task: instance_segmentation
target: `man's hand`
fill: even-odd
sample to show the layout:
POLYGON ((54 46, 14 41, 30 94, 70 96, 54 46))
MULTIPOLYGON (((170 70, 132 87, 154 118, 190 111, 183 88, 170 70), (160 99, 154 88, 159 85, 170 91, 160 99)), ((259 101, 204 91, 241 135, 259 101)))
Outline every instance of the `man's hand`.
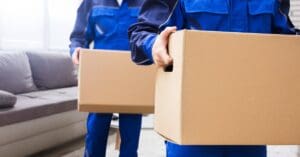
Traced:
POLYGON ((75 49, 72 55, 72 60, 73 64, 78 65, 79 63, 79 56, 81 48, 79 47, 75 49))
POLYGON ((168 27, 163 31, 161 33, 156 39, 152 48, 152 53, 153 59, 156 65, 161 66, 159 67, 164 67, 168 65, 172 64, 173 60, 169 55, 168 52, 167 45, 168 47, 169 38, 172 33, 176 32, 177 28, 175 27, 168 27))

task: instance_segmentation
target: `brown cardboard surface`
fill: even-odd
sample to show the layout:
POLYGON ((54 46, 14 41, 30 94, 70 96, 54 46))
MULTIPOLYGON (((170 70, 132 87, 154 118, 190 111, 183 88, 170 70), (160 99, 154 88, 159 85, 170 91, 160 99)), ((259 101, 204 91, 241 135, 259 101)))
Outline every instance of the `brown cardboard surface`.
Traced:
POLYGON ((300 37, 283 35, 270 35, 191 31, 186 30, 177 32, 171 36, 169 47, 170 54, 174 59, 174 72, 164 72, 163 68, 159 69, 156 83, 155 116, 155 130, 163 136, 179 144, 198 145, 251 145, 264 144, 275 145, 300 144, 300 37))
POLYGON ((92 50, 82 50, 80 54, 79 81, 79 90, 78 109, 83 112, 118 113, 153 113, 154 109, 154 92, 156 68, 153 66, 142 67, 134 64, 131 60, 129 52, 123 51, 114 51, 92 50))

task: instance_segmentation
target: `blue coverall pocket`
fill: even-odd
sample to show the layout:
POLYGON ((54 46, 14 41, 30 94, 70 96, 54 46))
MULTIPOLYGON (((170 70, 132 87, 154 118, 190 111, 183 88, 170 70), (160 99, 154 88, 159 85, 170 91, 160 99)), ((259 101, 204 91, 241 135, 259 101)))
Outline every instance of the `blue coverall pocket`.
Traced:
POLYGON ((193 24, 189 24, 194 26, 196 28, 191 28, 189 29, 194 29, 215 30, 225 30, 229 27, 228 18, 228 14, 229 14, 227 1, 223 0, 183 0, 183 5, 185 10, 186 16, 188 22, 193 22, 193 24), (200 24, 197 26, 195 26, 195 23, 200 24))
POLYGON ((249 14, 252 15, 269 14, 273 14, 275 9, 274 6, 274 0, 253 0, 248 2, 249 10, 249 14))
POLYGON ((116 26, 117 20, 115 16, 116 16, 117 8, 105 8, 99 7, 93 9, 91 15, 92 20, 93 20, 95 32, 96 37, 107 36, 109 36, 115 32, 117 28, 116 26))
POLYGON ((184 2, 185 8, 187 13, 196 13, 203 12, 215 14, 228 14, 228 8, 227 1, 223 0, 188 0, 184 0, 184 2))
POLYGON ((248 2, 249 20, 249 26, 250 32, 263 33, 271 33, 272 27, 272 20, 274 16, 275 8, 275 1, 273 0, 253 0, 248 2))

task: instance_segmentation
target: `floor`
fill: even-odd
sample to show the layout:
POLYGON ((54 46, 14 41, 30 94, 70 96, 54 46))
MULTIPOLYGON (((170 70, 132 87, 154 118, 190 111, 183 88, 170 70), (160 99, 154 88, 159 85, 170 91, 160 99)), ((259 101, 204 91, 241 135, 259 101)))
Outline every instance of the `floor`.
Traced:
MULTIPOLYGON (((164 157, 165 152, 164 141, 164 140, 151 129, 143 129, 141 133, 139 156, 144 157, 164 157)), ((81 157, 83 156, 84 148, 84 139, 83 137, 81 138, 76 140, 59 147, 53 149, 38 153, 34 155, 30 156, 31 157, 81 157)), ((115 129, 112 129, 110 133, 108 144, 107 155, 107 157, 118 157, 118 150, 115 150, 115 147, 116 133, 115 129)))
MULTIPOLYGON (((165 155, 165 151, 164 140, 158 134, 154 132, 153 127, 153 115, 145 115, 143 118, 142 128, 139 149, 139 156, 144 157, 164 157, 165 155)), ((84 148, 84 137, 82 137, 64 145, 48 150, 29 156, 31 157, 81 157, 83 156, 84 148)), ((116 138, 118 125, 118 121, 112 121, 110 133, 108 141, 107 153, 106 157, 118 157, 119 152, 115 148, 116 138)))
MULTIPOLYGON (((139 157, 165 157, 165 153, 164 140, 156 133, 151 129, 143 129, 141 135, 139 153, 139 157)), ((59 147, 49 150, 30 156, 31 157, 82 157, 84 150, 84 137, 76 140, 59 147)), ((299 146, 272 146, 268 148, 268 157, 300 157, 299 146)), ((110 133, 107 152, 107 157, 118 157, 118 152, 115 148, 116 132, 113 128, 110 133)))
MULTIPOLYGON (((164 142, 163 138, 158 135, 153 129, 153 115, 148 115, 143 118, 143 122, 139 148, 139 157, 165 157, 165 149, 164 142)), ((84 136, 78 139, 64 145, 48 150, 41 152, 29 157, 82 157, 84 150, 84 136)), ((269 146, 268 149, 268 157, 300 157, 300 147, 296 146, 269 146)), ((118 157, 118 150, 115 149, 116 137, 117 128, 118 122, 114 121, 116 122, 112 122, 112 128, 109 135, 107 153, 106 157, 118 157)))

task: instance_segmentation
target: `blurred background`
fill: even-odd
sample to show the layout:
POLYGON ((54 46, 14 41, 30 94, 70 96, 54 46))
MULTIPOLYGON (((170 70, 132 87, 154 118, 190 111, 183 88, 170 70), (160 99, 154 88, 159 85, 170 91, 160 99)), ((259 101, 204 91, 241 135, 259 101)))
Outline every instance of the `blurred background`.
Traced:
MULTIPOLYGON (((33 50, 39 52, 69 51, 69 36, 73 28, 75 21, 76 11, 82 0, 0 0, 0 50, 33 50)), ((71 130, 79 130, 78 133, 69 134, 75 137, 81 136, 77 141, 69 143, 61 148, 43 152, 33 156, 40 157, 60 156, 69 157, 79 157, 83 155, 84 140, 83 136, 84 132, 84 123, 85 115, 78 115, 77 111, 74 108, 69 117, 70 122, 74 117, 74 115, 81 116, 78 121, 78 126, 65 131, 63 132, 66 133, 71 130)), ((163 157, 165 152, 164 148, 163 139, 157 135, 152 129, 148 130, 144 130, 142 133, 141 143, 147 145, 141 147, 140 154, 141 152, 142 157, 146 157, 146 154, 151 154, 151 157, 163 157), (153 145, 150 147, 146 146, 153 145)), ((297 146, 271 146, 269 149, 269 157, 300 157, 300 148, 297 146)), ((291 0, 291 8, 290 17, 297 28, 300 28, 300 0, 291 0)), ((115 149, 115 133, 114 131, 111 137, 110 135, 109 150, 110 156, 117 156, 118 153, 115 149)), ((24 149, 28 149, 22 140, 19 145, 15 145, 4 147, 0 150, 9 152, 5 150, 11 147, 15 150, 15 146, 24 146, 24 149)), ((61 139, 57 136, 62 132, 58 132, 44 139, 45 141, 61 139), (53 139, 53 137, 57 137, 57 139, 53 139)), ((0 130, 1 135, 7 132, 5 135, 11 134, 11 128, 6 128, 2 127, 0 130)), ((37 143, 36 147, 46 142, 40 140, 32 139, 37 143)), ((40 151, 39 149, 51 147, 49 146, 41 146, 41 148, 33 151, 40 151)), ((22 152, 32 152, 20 149, 22 152)), ((32 128, 27 131, 32 133, 32 128)), ((62 115, 56 119, 62 119, 62 115)), ((38 124, 34 120, 34 125, 38 124)), ((43 120, 40 124, 44 124, 43 120)), ((51 127, 50 131, 54 131, 51 127)), ((35 137, 35 133, 31 136, 35 137)), ((32 141, 27 142, 32 144, 32 141)), ((24 133, 20 130, 22 135, 24 133)), ((27 123, 25 128, 29 128, 27 127, 27 123)), ((56 144, 58 142, 52 142, 56 144)), ((52 125, 56 127, 53 123, 52 125)))
MULTIPOLYGON (((0 49, 24 49, 63 50, 68 50, 69 38, 70 33, 74 25, 77 8, 82 0, 8 0, 0 0, 0 49)), ((290 16, 295 25, 299 28, 300 26, 300 0, 291 0, 291 9, 290 16)))
POLYGON ((11 1, 0 0, 0 49, 10 50, 21 49, 35 49, 52 50, 68 50, 69 38, 70 33, 73 28, 75 20, 76 12, 81 0, 9 0, 11 1))

